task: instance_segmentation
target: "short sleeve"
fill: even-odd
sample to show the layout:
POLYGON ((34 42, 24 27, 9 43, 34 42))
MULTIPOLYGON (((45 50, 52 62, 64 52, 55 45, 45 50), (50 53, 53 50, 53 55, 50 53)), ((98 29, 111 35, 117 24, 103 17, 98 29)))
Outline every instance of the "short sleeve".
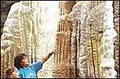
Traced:
POLYGON ((36 73, 41 69, 43 64, 42 65, 41 61, 37 61, 39 62, 35 62, 34 64, 31 65, 34 67, 36 73))
POLYGON ((18 75, 20 76, 18 77, 23 78, 23 75, 21 74, 18 75))
POLYGON ((18 69, 19 73, 19 77, 21 78, 25 78, 24 77, 23 71, 19 70, 18 69))

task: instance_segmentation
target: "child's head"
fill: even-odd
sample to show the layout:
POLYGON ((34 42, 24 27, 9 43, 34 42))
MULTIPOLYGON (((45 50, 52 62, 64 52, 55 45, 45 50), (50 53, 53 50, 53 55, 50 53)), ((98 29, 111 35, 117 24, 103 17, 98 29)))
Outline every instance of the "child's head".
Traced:
POLYGON ((27 55, 23 53, 21 53, 17 55, 14 60, 14 65, 17 69, 25 67, 27 67, 29 64, 27 55))
POLYGON ((15 67, 11 67, 7 69, 6 74, 6 78, 19 78, 19 73, 17 68, 15 67))

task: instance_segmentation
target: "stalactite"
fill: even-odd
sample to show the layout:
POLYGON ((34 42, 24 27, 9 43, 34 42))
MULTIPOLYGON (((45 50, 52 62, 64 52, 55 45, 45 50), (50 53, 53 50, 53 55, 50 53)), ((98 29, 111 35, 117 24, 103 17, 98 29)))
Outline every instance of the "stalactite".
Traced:
POLYGON ((76 61, 76 57, 77 51, 76 47, 77 45, 77 41, 76 37, 77 31, 77 26, 75 24, 74 22, 71 28, 72 29, 71 34, 72 32, 71 37, 71 70, 72 68, 71 73, 74 74, 70 77, 72 78, 76 78, 76 73, 75 69, 76 65, 75 66, 76 61))
POLYGON ((98 39, 95 39, 96 44, 96 48, 97 60, 97 77, 100 78, 100 71, 99 68, 100 70, 99 65, 99 50, 98 52, 99 43, 98 39))
POLYGON ((91 35, 92 33, 91 34, 92 29, 91 28, 91 24, 90 27, 90 40, 91 46, 91 50, 92 54, 91 52, 92 56, 92 62, 94 71, 93 71, 95 79, 96 77, 95 71, 96 73, 95 68, 95 62, 93 54, 94 51, 92 50, 94 49, 93 46, 93 42, 92 41, 93 39, 91 35))
POLYGON ((116 71, 114 69, 114 63, 115 63, 113 58, 114 52, 114 45, 113 44, 114 40, 113 40, 116 35, 116 33, 113 28, 113 10, 112 3, 114 2, 110 1, 106 2, 108 1, 106 1, 105 11, 104 20, 105 20, 104 25, 104 30, 105 30, 103 34, 102 40, 103 46, 103 52, 101 58, 101 62, 100 66, 101 66, 104 72, 104 75, 101 77, 108 78, 115 78, 116 76, 116 71), (109 17, 110 16, 112 17, 109 17))

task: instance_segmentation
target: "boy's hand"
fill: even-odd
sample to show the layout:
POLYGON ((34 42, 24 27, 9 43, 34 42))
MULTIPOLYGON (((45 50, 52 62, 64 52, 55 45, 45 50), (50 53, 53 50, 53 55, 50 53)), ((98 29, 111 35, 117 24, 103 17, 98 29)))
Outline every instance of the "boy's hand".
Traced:
POLYGON ((54 50, 50 53, 49 54, 51 55, 55 53, 58 53, 56 52, 58 51, 54 50))

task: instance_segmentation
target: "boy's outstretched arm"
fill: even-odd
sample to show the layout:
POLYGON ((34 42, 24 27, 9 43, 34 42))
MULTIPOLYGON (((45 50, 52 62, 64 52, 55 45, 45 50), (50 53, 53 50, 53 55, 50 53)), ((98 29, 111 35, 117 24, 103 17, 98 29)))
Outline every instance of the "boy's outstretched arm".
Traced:
POLYGON ((42 57, 41 61, 42 59, 41 63, 45 63, 52 55, 52 54, 56 52, 56 50, 55 50, 51 52, 47 55, 48 56, 42 57))

